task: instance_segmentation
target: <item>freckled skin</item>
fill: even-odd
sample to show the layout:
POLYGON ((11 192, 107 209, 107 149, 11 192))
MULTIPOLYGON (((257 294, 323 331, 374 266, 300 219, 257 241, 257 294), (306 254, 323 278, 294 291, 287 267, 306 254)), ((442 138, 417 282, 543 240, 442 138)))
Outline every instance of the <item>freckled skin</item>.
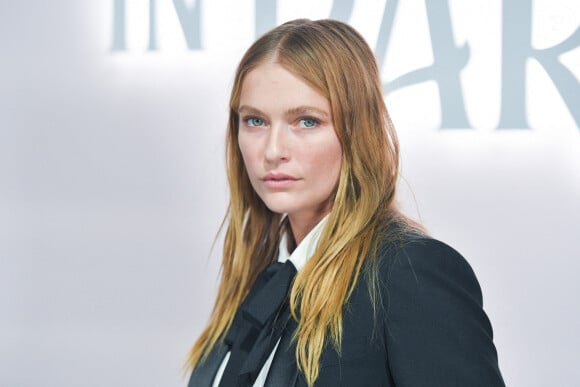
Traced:
POLYGON ((330 211, 340 172, 342 156, 341 146, 333 126, 329 101, 306 83, 278 64, 271 62, 267 62, 260 65, 247 74, 242 85, 239 110, 240 122, 238 136, 240 150, 253 188, 269 209, 277 213, 287 213, 296 242, 300 243, 303 238, 318 221, 330 211), (283 174, 292 177, 286 182, 268 182, 263 178, 270 173, 283 174))

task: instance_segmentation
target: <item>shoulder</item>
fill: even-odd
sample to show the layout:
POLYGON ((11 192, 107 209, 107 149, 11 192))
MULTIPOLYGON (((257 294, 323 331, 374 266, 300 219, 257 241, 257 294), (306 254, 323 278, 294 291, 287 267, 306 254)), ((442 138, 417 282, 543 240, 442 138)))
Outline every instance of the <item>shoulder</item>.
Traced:
POLYGON ((378 265, 376 279, 378 302, 383 312, 382 325, 388 356, 388 362, 394 379, 404 385, 458 386, 462 385, 479 386, 504 386, 497 362, 497 355, 493 340, 492 327, 482 305, 482 293, 477 279, 470 265, 460 253, 445 243, 420 233, 403 233, 397 238, 385 238, 378 246, 375 261, 378 265))
POLYGON ((477 278, 470 264, 456 249, 441 241, 420 233, 406 233, 393 240, 381 240, 378 246, 376 260, 378 260, 380 277, 384 284, 388 286, 390 282, 397 282, 408 281, 408 285, 412 287, 422 287, 444 282, 448 282, 460 286, 481 304, 482 293, 477 278))

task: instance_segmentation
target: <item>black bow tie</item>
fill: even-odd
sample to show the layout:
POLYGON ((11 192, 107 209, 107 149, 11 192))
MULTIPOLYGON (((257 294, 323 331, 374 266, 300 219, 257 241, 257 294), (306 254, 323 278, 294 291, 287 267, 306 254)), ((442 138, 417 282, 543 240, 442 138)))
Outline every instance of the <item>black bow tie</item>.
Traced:
POLYGON ((257 278, 248 295, 236 313, 231 327, 225 338, 225 342, 230 348, 230 357, 218 387, 245 387, 252 386, 265 362, 271 353, 282 334, 287 322, 290 317, 288 299, 290 286, 297 270, 289 260, 284 263, 275 263, 266 268, 257 278))

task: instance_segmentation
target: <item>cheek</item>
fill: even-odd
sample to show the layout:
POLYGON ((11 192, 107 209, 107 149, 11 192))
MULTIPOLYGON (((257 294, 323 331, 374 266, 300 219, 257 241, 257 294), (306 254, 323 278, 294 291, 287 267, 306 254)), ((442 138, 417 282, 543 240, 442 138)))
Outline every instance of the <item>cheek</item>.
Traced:
POLYGON ((333 187, 333 191, 337 187, 341 169, 342 163, 342 152, 340 147, 331 155, 331 159, 329 161, 329 174, 331 177, 333 187))
POLYGON ((339 143, 336 141, 319 149, 324 149, 324 152, 316 154, 310 161, 311 166, 316 169, 316 174, 319 179, 319 182, 324 184, 325 188, 331 187, 333 190, 337 185, 340 173, 342 160, 342 151, 339 143))
POLYGON ((255 151, 253 151, 252 143, 243 135, 238 135, 238 145, 241 156, 247 171, 249 172, 251 169, 251 164, 255 151))
POLYGON ((334 172, 340 171, 342 160, 342 148, 338 139, 335 134, 331 142, 330 140, 325 148, 326 149, 325 156, 327 165, 330 170, 334 172))

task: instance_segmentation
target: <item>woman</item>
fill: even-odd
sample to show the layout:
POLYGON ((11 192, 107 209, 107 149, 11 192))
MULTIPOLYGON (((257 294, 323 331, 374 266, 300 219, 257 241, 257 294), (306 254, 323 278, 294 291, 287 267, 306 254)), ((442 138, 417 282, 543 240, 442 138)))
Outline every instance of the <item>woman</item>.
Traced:
POLYGON ((459 253, 441 242, 430 238, 397 210, 394 201, 398 172, 399 149, 396 134, 385 106, 377 67, 372 51, 357 32, 344 23, 331 20, 296 20, 277 27, 263 36, 249 48, 238 67, 231 96, 227 141, 227 163, 230 197, 222 265, 222 277, 210 322, 191 350, 188 363, 193 370, 188 386, 503 386, 489 322, 482 308, 481 292, 473 271, 459 253))

